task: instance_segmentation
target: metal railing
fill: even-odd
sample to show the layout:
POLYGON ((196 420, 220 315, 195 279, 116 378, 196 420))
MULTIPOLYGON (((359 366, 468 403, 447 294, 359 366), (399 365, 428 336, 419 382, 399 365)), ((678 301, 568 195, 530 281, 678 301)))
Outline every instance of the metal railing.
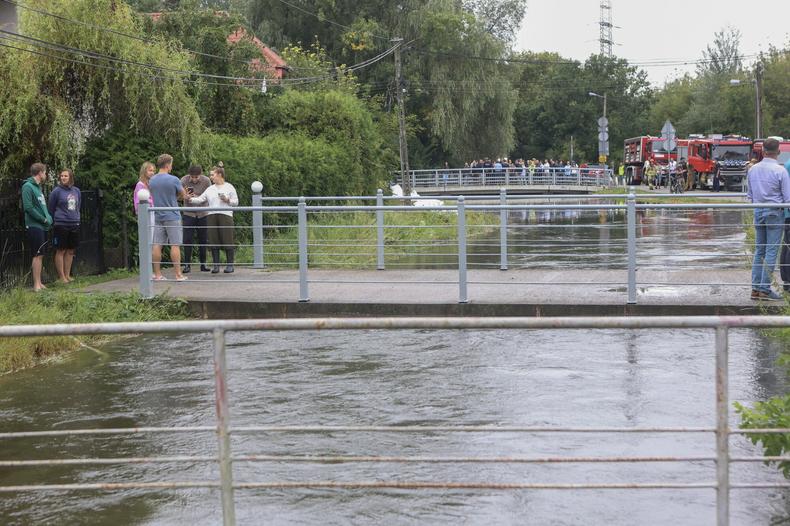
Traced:
MULTIPOLYGON (((514 252, 529 244, 510 241, 520 230, 542 227, 510 223, 509 214, 601 212, 625 216, 624 224, 608 223, 595 228, 606 229, 611 239, 577 246, 578 240, 559 237, 544 245, 548 255, 568 256, 557 248, 598 246, 603 249, 606 260, 600 267, 617 270, 610 283, 572 281, 565 284, 625 286, 625 304, 637 304, 637 285, 706 285, 751 288, 751 280, 734 283, 660 283, 637 279, 637 268, 648 268, 639 263, 640 254, 652 248, 637 231, 640 215, 647 213, 691 213, 724 210, 743 211, 768 207, 785 208, 789 204, 757 205, 743 202, 721 203, 675 203, 637 202, 637 194, 511 196, 502 188, 497 196, 443 196, 439 198, 440 205, 414 206, 386 204, 391 202, 426 201, 423 197, 385 197, 380 189, 377 196, 340 196, 300 198, 266 197, 254 192, 252 199, 253 206, 223 208, 252 215, 248 225, 233 227, 252 230, 251 243, 244 245, 252 251, 251 263, 240 263, 255 269, 282 266, 298 267, 298 279, 266 280, 270 283, 298 283, 298 302, 310 302, 310 283, 345 283, 340 279, 310 279, 310 259, 317 255, 342 257, 350 254, 370 258, 368 264, 347 264, 351 268, 398 268, 398 264, 386 260, 385 255, 397 249, 443 248, 447 250, 428 254, 442 261, 434 266, 456 270, 457 280, 433 281, 429 283, 458 286, 458 303, 469 303, 468 285, 545 286, 555 282, 469 279, 469 268, 532 269, 528 264, 518 265, 513 263, 514 252), (386 222, 385 215, 392 212, 420 213, 426 211, 448 212, 456 219, 454 225, 393 225, 386 222), (320 229, 375 230, 375 238, 364 244, 354 239, 322 245, 312 239, 320 229), (440 242, 410 243, 408 239, 400 244, 387 242, 387 233, 394 230, 407 231, 419 228, 440 228, 445 236, 440 242), (309 221, 310 217, 346 213, 370 214, 372 222, 365 225, 325 225, 309 221), (292 243, 271 243, 264 234, 279 229, 295 229, 297 233, 292 243), (481 230, 499 231, 499 241, 476 241, 481 230), (469 225, 470 213, 488 213, 488 220, 482 224, 469 225), (264 224, 264 213, 274 217, 291 216, 288 222, 264 224), (286 263, 271 263, 273 257, 292 258, 286 263), (479 263, 480 257, 489 257, 489 263, 479 263), (591 200, 600 201, 593 204, 581 204, 591 200), (536 200, 549 201, 537 205, 536 200)), ((153 297, 154 289, 151 273, 152 214, 159 210, 204 211, 221 209, 149 207, 148 202, 142 202, 139 219, 140 269, 139 291, 145 297, 153 297)), ((738 198, 744 194, 639 194, 639 199, 738 198)), ((726 240, 729 257, 737 259, 736 268, 744 272, 749 257, 743 240, 726 240)), ((736 225, 705 224, 705 228, 714 234, 722 228, 741 231, 745 240, 745 224, 739 221, 736 225)), ((381 284, 394 283, 386 280, 356 281, 352 283, 381 284)), ((676 248, 669 242, 663 242, 661 248, 669 252, 676 248)), ((697 264, 686 263, 684 268, 703 267, 705 262, 697 264)), ((578 228, 574 223, 561 228, 578 228)), ((691 257, 704 254, 680 254, 691 257)), ((415 280, 400 283, 421 283, 415 280)))
POLYGON ((219 480, 163 481, 5 485, 0 487, 0 493, 72 491, 106 491, 130 489, 159 490, 187 488, 220 488, 224 525, 235 525, 235 490, 267 488, 271 489, 318 488, 359 489, 365 488, 530 490, 541 489, 569 490, 649 489, 673 489, 682 490, 713 489, 716 493, 716 523, 720 526, 729 525, 730 490, 790 487, 788 482, 734 482, 730 480, 730 463, 739 462, 790 461, 790 456, 731 456, 730 437, 734 435, 790 433, 790 429, 731 429, 728 415, 729 399, 728 331, 732 328, 767 328, 790 327, 790 317, 711 317, 605 318, 595 317, 558 318, 409 318, 234 320, 10 326, 0 327, 0 338, 32 336, 87 335, 95 334, 212 333, 216 407, 216 425, 180 427, 148 427, 104 429, 36 430, 0 433, 0 440, 52 437, 105 436, 175 433, 217 433, 217 455, 119 458, 82 458, 33 460, 17 459, 0 461, 0 469, 57 465, 102 465, 218 462, 220 469, 219 480), (692 328, 715 329, 715 422, 699 427, 585 427, 445 425, 419 426, 323 426, 317 425, 231 426, 226 361, 226 333, 232 331, 456 329, 687 329, 692 328), (313 455, 305 456, 233 455, 230 440, 231 434, 278 433, 330 433, 493 433, 526 434, 567 433, 606 434, 632 433, 649 434, 715 434, 716 456, 664 456, 506 457, 333 456, 313 455), (314 481, 234 482, 233 462, 360 463, 378 462, 387 463, 625 463, 698 462, 715 461, 715 478, 696 482, 541 483, 532 481, 505 483, 466 481, 314 481))
POLYGON ((613 185, 613 170, 601 168, 558 167, 548 168, 532 167, 509 167, 500 169, 490 168, 467 168, 445 169, 411 170, 409 174, 412 188, 431 188, 452 189, 468 187, 481 187, 569 186, 604 187, 613 185))

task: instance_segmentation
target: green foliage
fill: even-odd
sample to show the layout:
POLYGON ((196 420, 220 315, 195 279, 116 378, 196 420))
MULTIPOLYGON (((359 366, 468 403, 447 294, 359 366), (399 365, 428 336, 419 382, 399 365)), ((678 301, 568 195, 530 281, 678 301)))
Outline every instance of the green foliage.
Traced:
POLYGON ((118 130, 106 134, 89 142, 75 172, 75 177, 78 187, 85 189, 91 188, 102 190, 104 203, 104 239, 105 247, 121 247, 121 216, 127 216, 130 248, 135 251, 137 238, 132 199, 133 189, 139 178, 139 170, 144 161, 154 162, 159 154, 168 152, 174 155, 174 172, 184 174, 189 163, 182 160, 183 156, 169 150, 161 138, 136 134, 131 130, 118 130))
POLYGON ((556 54, 524 52, 516 58, 527 62, 515 82, 519 89, 519 100, 516 112, 516 128, 517 142, 513 157, 569 159, 571 135, 574 139, 576 159, 590 161, 598 159, 597 122, 602 113, 602 99, 588 95, 590 91, 607 95, 611 158, 616 161, 623 155, 620 146, 626 138, 647 132, 647 117, 653 96, 644 72, 630 65, 624 60, 593 56, 584 63, 566 60, 556 54))
MULTIPOLYGON (((95 293, 87 294, 73 290, 55 289, 37 293, 21 289, 15 289, 0 294, 0 308, 4 314, 4 324, 26 324, 79 323, 171 320, 188 319, 189 313, 186 302, 161 296, 150 300, 143 300, 137 293, 95 293)), ((97 341, 96 337, 77 338, 73 337, 0 338, 0 374, 36 365, 50 358, 97 341)))
MULTIPOLYGON (((735 403, 736 412, 742 416, 741 428, 748 429, 763 429, 776 428, 783 429, 790 428, 790 394, 783 397, 777 397, 764 402, 757 402, 751 410, 739 403, 735 403)), ((790 434, 756 434, 747 435, 754 445, 761 444, 764 449, 765 456, 780 456, 790 453, 790 434)), ((779 462, 771 461, 765 464, 777 464, 782 471, 785 477, 790 479, 790 461, 783 461, 779 462)))
MULTIPOLYGON (((113 57, 121 62, 110 62, 104 58, 87 59, 65 54, 71 61, 59 60, 18 50, 4 50, 0 58, 2 82, 0 140, 0 180, 23 172, 32 160, 46 160, 55 166, 73 165, 83 151, 86 139, 100 136, 115 127, 134 130, 138 134, 154 134, 188 157, 200 148, 203 126, 182 79, 175 71, 191 70, 189 56, 162 42, 137 40, 102 31, 86 31, 83 27, 26 10, 20 10, 20 33, 45 41, 113 57), (132 62, 153 65, 145 68, 132 62)), ((112 0, 30 0, 27 4, 68 18, 82 21, 116 31, 143 36, 137 18, 125 3, 112 0)), ((40 48, 22 44, 18 45, 51 56, 40 48)))

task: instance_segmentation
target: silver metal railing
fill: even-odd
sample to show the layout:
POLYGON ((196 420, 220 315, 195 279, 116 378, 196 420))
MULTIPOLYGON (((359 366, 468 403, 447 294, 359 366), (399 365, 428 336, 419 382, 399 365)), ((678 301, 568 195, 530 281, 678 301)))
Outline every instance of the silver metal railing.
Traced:
MULTIPOLYGON (((428 211, 451 213, 458 220, 454 226, 435 226, 452 235, 436 245, 448 247, 449 252, 437 252, 435 256, 444 258, 443 267, 457 270, 456 281, 430 282, 458 286, 458 303, 470 302, 468 287, 469 283, 489 285, 524 285, 543 286, 551 283, 491 280, 479 281, 469 280, 469 268, 481 268, 473 259, 484 255, 497 256, 496 268, 504 271, 514 268, 513 254, 518 247, 510 242, 514 232, 524 226, 509 223, 509 213, 600 212, 626 215, 625 225, 608 225, 604 227, 612 231, 624 228, 625 234, 606 243, 608 248, 623 252, 617 254, 618 264, 626 272, 621 282, 604 285, 625 285, 625 304, 637 304, 637 285, 649 285, 645 278, 636 280, 643 243, 637 232, 638 215, 647 212, 689 213, 714 210, 749 210, 757 207, 747 202, 717 203, 661 203, 661 199, 741 198, 745 194, 638 194, 639 203, 635 194, 512 196, 503 188, 496 196, 442 196, 438 198, 440 205, 412 206, 393 203, 413 201, 417 203, 436 198, 384 196, 381 190, 374 196, 274 197, 253 193, 253 206, 231 208, 236 212, 251 214, 250 227, 252 231, 252 268, 259 269, 272 265, 271 257, 265 258, 266 253, 276 254, 276 248, 267 243, 264 233, 268 229, 297 229, 296 241, 278 255, 296 256, 291 264, 298 269, 298 279, 268 281, 298 283, 298 301, 310 302, 309 283, 340 283, 340 281, 310 279, 310 260, 317 252, 317 244, 310 239, 321 228, 342 228, 342 225, 326 226, 309 222, 309 217, 354 212, 370 213, 375 221, 368 226, 350 226, 346 228, 367 228, 375 231, 375 240, 368 245, 375 260, 374 269, 396 268, 397 264, 385 260, 386 252, 394 247, 386 241, 387 230, 431 227, 386 224, 385 217, 388 212, 418 213, 428 211), (486 225, 468 225, 468 214, 475 212, 498 213, 499 218, 486 225), (481 227, 499 230, 499 243, 476 243, 474 237, 481 227), (264 225, 264 214, 295 215, 297 220, 288 224, 264 225), (485 249, 488 253, 469 253, 469 247, 485 249), (451 267, 449 258, 458 258, 451 267), (594 199, 596 204, 581 204, 594 199)), ((144 297, 152 297, 155 293, 150 271, 153 211, 169 209, 162 207, 149 207, 148 202, 143 202, 139 218, 140 270, 139 290, 144 297)), ((741 267, 749 260, 742 242, 740 247, 730 241, 728 245, 735 251, 741 267)), ((361 248, 358 242, 352 240, 345 244, 332 245, 339 251, 348 251, 350 247, 361 248)), ((741 283, 713 283, 709 285, 751 287, 750 279, 741 283)), ((547 245, 547 250, 556 252, 563 240, 558 238, 555 245, 547 245)), ((759 205, 759 207, 785 208, 789 204, 759 205)), ((354 281, 354 283, 392 283, 391 281, 354 281)), ((713 232, 726 225, 715 225, 705 225, 713 232)), ((178 208, 184 210, 205 211, 209 208, 178 208)), ((600 284, 573 282, 573 285, 600 284)), ((569 228, 578 228, 574 225, 563 225, 569 228)), ((574 241, 567 241, 568 246, 573 246, 574 241)), ((673 246, 666 244, 665 248, 672 250, 673 246)), ((734 225, 743 231, 743 225, 734 225)))
POLYGON ((731 429, 728 415, 729 397, 728 331, 732 328, 769 328, 790 327, 790 317, 769 316, 751 317, 709 317, 681 317, 469 318, 388 318, 231 320, 6 326, 0 327, 0 338, 32 336, 84 335, 99 334, 208 333, 212 334, 217 424, 185 427, 149 427, 104 429, 36 430, 0 433, 0 440, 55 437, 108 436, 177 433, 217 433, 217 455, 119 458, 17 459, 0 461, 0 469, 58 465, 102 465, 219 462, 220 480, 164 481, 5 485, 0 487, 0 493, 76 491, 108 491, 129 489, 166 490, 185 488, 212 488, 220 490, 224 525, 235 525, 235 490, 267 488, 273 489, 316 488, 359 489, 367 488, 532 490, 536 489, 579 490, 636 489, 713 489, 716 493, 716 525, 729 525, 730 491, 739 489, 790 488, 789 482, 734 482, 730 480, 730 464, 736 462, 790 461, 790 455, 737 457, 730 454, 730 437, 736 435, 790 433, 790 429, 731 429), (715 424, 698 427, 586 427, 443 425, 421 426, 323 426, 301 425, 259 426, 231 426, 226 361, 226 333, 231 331, 457 329, 682 329, 699 328, 715 330, 715 424), (715 434, 716 456, 645 456, 525 457, 504 456, 462 457, 295 455, 286 456, 258 455, 233 456, 229 436, 259 433, 330 433, 504 433, 535 434, 541 433, 634 434, 715 434), (531 482, 496 483, 469 481, 317 481, 233 482, 233 462, 367 463, 622 463, 696 462, 715 461, 715 479, 686 483, 549 483, 531 482))
POLYGON ((531 168, 510 167, 501 169, 489 168, 467 168, 445 169, 411 170, 409 174, 412 188, 455 189, 473 187, 516 187, 539 186, 569 186, 602 187, 611 186, 614 182, 612 170, 603 168, 556 167, 552 168, 531 168))

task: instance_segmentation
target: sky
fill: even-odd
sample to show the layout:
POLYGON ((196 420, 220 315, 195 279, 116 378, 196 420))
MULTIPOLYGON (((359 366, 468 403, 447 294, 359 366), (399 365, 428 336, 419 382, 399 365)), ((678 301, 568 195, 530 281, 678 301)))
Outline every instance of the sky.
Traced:
MULTIPOLYGON (((729 25, 741 31, 741 55, 752 55, 768 49, 769 44, 781 47, 788 43, 790 27, 790 0, 764 0, 754 3, 732 0, 667 0, 647 2, 643 0, 612 0, 612 23, 621 29, 615 28, 613 53, 632 62, 654 61, 658 59, 685 60, 700 60, 705 47, 714 41, 714 33, 729 25)), ((599 51, 600 0, 528 0, 527 12, 515 44, 515 50, 554 51, 565 57, 582 61, 599 51)), ((681 66, 644 66, 653 85, 661 86, 665 82, 695 69, 695 65, 681 66)))

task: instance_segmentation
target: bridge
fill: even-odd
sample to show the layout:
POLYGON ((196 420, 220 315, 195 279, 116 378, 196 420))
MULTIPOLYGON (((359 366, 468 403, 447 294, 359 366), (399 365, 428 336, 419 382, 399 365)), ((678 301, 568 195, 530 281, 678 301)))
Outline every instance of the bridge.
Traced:
MULTIPOLYGON (((150 264, 142 264, 139 277, 95 286, 99 290, 139 290, 146 298, 164 292, 188 299, 197 313, 204 317, 418 315, 647 315, 756 314, 779 308, 750 300, 750 263, 743 217, 754 205, 743 202, 741 194, 726 194, 737 201, 729 203, 698 202, 712 194, 684 194, 689 203, 636 202, 636 195, 599 194, 593 197, 581 195, 521 196, 513 200, 504 191, 497 196, 443 197, 441 206, 414 207, 398 204, 406 198, 378 196, 295 198, 253 196, 253 206, 233 208, 238 212, 252 212, 252 222, 236 224, 242 257, 233 276, 195 273, 185 282, 152 280, 150 264), (293 232, 292 236, 273 235, 276 230, 293 232), (433 231, 430 237, 418 237, 417 231, 433 231), (264 214, 279 222, 264 225, 264 214), (354 204, 324 204, 345 199, 354 204), (425 217, 426 210, 442 213, 425 217)), ((141 261, 151 261, 150 210, 146 202, 139 233, 141 261)), ((639 197, 659 201, 670 194, 652 194, 639 197)))
MULTIPOLYGON (((492 168, 474 168, 415 170, 409 172, 411 187, 423 195, 472 195, 489 194, 495 189, 506 188, 509 193, 528 194, 579 194, 592 193, 615 183, 611 169, 595 168, 525 168, 509 167, 497 170, 492 168)), ((393 174, 394 179, 399 180, 399 174, 393 174)))

